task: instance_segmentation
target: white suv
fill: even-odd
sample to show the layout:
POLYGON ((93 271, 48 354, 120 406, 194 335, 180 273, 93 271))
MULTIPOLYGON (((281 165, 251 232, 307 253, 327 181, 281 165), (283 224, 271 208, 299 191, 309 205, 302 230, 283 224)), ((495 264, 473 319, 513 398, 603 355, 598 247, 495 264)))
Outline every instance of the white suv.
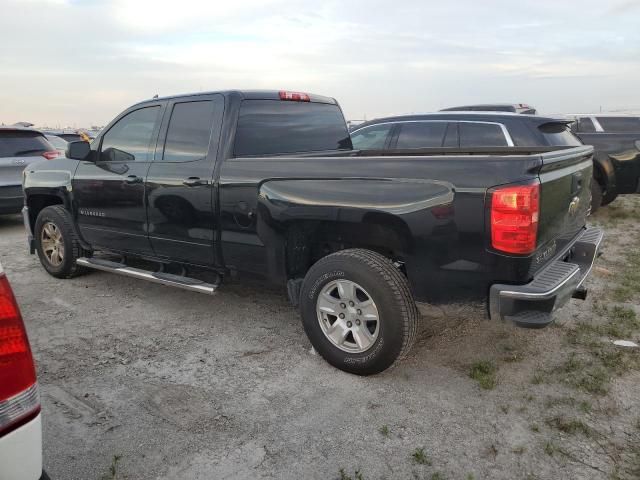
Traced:
POLYGON ((42 468, 42 434, 40 406, 34 363, 28 339, 20 311, 7 278, 0 263, 0 480, 43 480, 48 478, 42 468))

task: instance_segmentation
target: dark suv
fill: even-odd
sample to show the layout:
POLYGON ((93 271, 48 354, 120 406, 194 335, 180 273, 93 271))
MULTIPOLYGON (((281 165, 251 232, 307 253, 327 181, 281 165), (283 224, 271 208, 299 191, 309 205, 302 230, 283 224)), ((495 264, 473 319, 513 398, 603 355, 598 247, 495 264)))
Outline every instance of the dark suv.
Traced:
POLYGON ((567 120, 557 118, 493 112, 439 112, 428 114, 390 117, 377 119, 358 125, 351 134, 353 144, 355 149, 400 149, 453 147, 451 148, 502 147, 537 147, 560 146, 577 146, 583 144, 569 129, 567 120))
MULTIPOLYGON (((352 142, 355 149, 379 150, 416 149, 432 148, 436 149, 449 148, 454 149, 467 148, 477 153, 483 153, 483 147, 487 151, 495 151, 497 147, 506 148, 526 147, 533 150, 553 147, 582 146, 581 140, 572 133, 569 127, 570 119, 499 112, 448 111, 427 114, 400 116, 375 119, 357 126, 351 133, 352 142)), ((596 209, 600 203, 593 203, 592 210, 596 209)), ((595 199, 600 198, 592 192, 595 199)))

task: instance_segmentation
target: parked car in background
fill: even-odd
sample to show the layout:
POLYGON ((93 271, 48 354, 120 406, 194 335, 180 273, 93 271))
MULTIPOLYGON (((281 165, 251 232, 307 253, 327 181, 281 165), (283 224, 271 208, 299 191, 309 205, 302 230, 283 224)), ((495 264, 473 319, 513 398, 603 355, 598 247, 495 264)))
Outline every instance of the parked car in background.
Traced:
POLYGON ((601 197, 601 204, 606 205, 610 203, 620 194, 640 193, 640 116, 635 115, 605 114, 572 114, 566 116, 573 121, 571 128, 583 143, 594 146, 594 175, 597 182, 595 187, 594 198, 601 197))
MULTIPOLYGON (((522 147, 546 149, 550 147, 582 146, 582 141, 572 133, 565 118, 527 115, 496 112, 484 112, 442 111, 436 113, 390 117, 371 120, 356 127, 351 133, 353 147, 359 149, 379 149, 384 150, 430 148, 463 148, 478 151, 482 149, 499 147, 510 148, 522 147)), ((597 202, 591 206, 594 210, 599 206, 597 192, 593 196, 597 202)))
POLYGON ((537 113, 535 108, 523 103, 513 104, 505 104, 498 103, 494 104, 480 104, 461 106, 445 108, 439 111, 494 111, 536 115, 537 113))
POLYGON ((60 155, 64 156, 67 146, 69 142, 66 140, 58 136, 50 134, 45 134, 46 139, 56 148, 60 155))
POLYGON ((48 479, 42 468, 42 434, 40 404, 34 363, 26 331, 19 308, 7 278, 0 263, 0 480, 40 480, 48 479))
POLYGON ((42 132, 31 128, 1 126, 0 131, 0 214, 11 214, 20 212, 23 205, 22 178, 22 172, 27 165, 44 158, 48 160, 55 158, 60 155, 57 149, 47 140, 42 132))
MULTIPOLYGON (((540 119, 534 128, 515 115, 503 114, 489 120, 451 121, 451 114, 441 113, 433 134, 437 149, 405 149, 391 133, 395 150, 354 150, 341 109, 333 98, 286 91, 226 91, 157 98, 134 105, 115 118, 92 143, 72 142, 67 157, 28 167, 24 180, 25 201, 24 216, 31 253, 37 253, 44 269, 55 278, 68 278, 92 268, 204 293, 213 293, 225 278, 248 276, 287 288, 291 302, 300 308, 303 326, 315 350, 336 368, 362 375, 379 373, 407 354, 415 337, 418 319, 416 301, 437 303, 484 302, 491 318, 537 329, 552 323, 555 311, 574 297, 585 298, 584 281, 595 258, 603 232, 584 226, 589 208, 593 148, 581 145, 561 120, 540 119), (547 143, 539 147, 511 147, 523 137, 542 135, 547 143), (473 146, 486 136, 494 140, 484 149, 473 146), (137 258, 149 262, 144 267, 130 260, 137 258), (216 280, 198 277, 204 271, 216 280)), ((430 122, 416 121, 399 126, 433 126, 430 122)))

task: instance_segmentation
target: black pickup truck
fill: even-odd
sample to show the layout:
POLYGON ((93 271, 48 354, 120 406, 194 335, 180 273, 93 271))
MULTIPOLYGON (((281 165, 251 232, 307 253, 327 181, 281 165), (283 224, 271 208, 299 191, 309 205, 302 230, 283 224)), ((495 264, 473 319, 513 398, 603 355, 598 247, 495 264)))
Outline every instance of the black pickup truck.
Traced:
POLYGON ((154 99, 134 105, 115 118, 91 143, 72 142, 65 158, 30 165, 24 175, 25 207, 23 212, 32 254, 37 251, 43 267, 53 276, 66 279, 90 267, 211 294, 223 280, 244 274, 287 287, 290 300, 300 308, 303 326, 313 346, 331 365, 362 376, 383 371, 407 353, 414 339, 418 317, 416 302, 485 301, 490 317, 529 327, 542 327, 552 322, 553 312, 573 297, 584 297, 584 283, 603 235, 600 230, 584 226, 589 209, 593 149, 585 146, 571 147, 484 149, 452 148, 354 151, 341 110, 333 98, 283 91, 227 91, 154 99))
POLYGON ((593 192, 594 202, 600 199, 603 206, 612 202, 620 194, 640 193, 640 116, 613 114, 575 114, 566 116, 573 120, 571 128, 583 143, 594 147, 594 176, 595 180, 593 192))

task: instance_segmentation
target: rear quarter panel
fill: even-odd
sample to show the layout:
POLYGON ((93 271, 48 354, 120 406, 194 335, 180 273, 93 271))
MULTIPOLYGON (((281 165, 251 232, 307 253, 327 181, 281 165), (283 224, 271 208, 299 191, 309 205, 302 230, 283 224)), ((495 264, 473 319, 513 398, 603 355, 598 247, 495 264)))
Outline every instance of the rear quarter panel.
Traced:
POLYGON ((333 220, 359 224, 375 215, 385 214, 398 220, 395 224, 399 230, 406 229, 410 238, 405 252, 400 252, 417 299, 435 301, 439 298, 448 301, 452 298, 485 298, 488 286, 496 276, 513 276, 515 270, 525 275, 529 265, 526 260, 517 260, 519 267, 514 270, 513 262, 494 261, 495 255, 485 249, 485 194, 489 186, 535 180, 541 162, 538 155, 495 156, 485 155, 410 157, 406 156, 360 157, 342 154, 335 156, 237 158, 226 160, 221 167, 219 183, 222 256, 225 264, 233 269, 264 275, 274 280, 284 280, 284 248, 282 235, 289 223, 299 220, 333 220))

